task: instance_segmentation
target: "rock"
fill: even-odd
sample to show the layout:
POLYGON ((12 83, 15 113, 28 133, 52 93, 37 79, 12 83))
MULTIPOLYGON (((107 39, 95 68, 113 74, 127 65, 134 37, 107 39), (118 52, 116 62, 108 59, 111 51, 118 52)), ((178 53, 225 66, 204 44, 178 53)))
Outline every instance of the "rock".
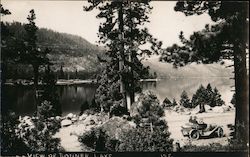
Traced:
POLYGON ((191 112, 187 112, 187 113, 184 114, 186 115, 191 115, 191 112))
POLYGON ((72 121, 67 119, 61 121, 61 126, 68 126, 72 124, 72 121))
POLYGON ((85 120, 87 116, 88 115, 82 114, 79 118, 79 120, 85 120))
POLYGON ((134 122, 130 121, 127 123, 134 128, 136 128, 136 124, 134 122))
POLYGON ((24 116, 23 119, 25 121, 29 119, 30 119, 32 118, 28 116, 24 116))
POLYGON ((77 120, 78 119, 74 117, 70 120, 73 122, 76 122, 77 120))
POLYGON ((70 113, 66 116, 66 118, 71 119, 74 117, 74 114, 70 113))
POLYGON ((55 120, 61 120, 61 117, 59 116, 54 117, 57 119, 55 120))

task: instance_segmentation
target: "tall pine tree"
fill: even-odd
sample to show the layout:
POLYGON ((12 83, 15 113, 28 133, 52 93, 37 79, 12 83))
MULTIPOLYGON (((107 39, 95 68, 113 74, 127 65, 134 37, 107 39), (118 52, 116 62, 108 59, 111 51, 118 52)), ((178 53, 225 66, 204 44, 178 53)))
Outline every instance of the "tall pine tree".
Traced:
POLYGON ((112 1, 92 0, 89 7, 84 7, 85 11, 90 11, 96 8, 100 11, 97 17, 105 20, 106 21, 99 26, 99 42, 106 45, 107 54, 104 60, 106 68, 105 69, 99 78, 100 85, 98 89, 96 98, 98 103, 103 105, 101 108, 109 110, 114 101, 122 101, 123 107, 127 108, 126 96, 129 96, 132 104, 134 101, 134 94, 138 87, 136 87, 136 82, 147 74, 149 74, 148 69, 143 66, 139 57, 142 58, 149 56, 153 53, 158 53, 161 43, 159 42, 150 35, 147 29, 142 27, 148 20, 148 15, 150 12, 151 8, 148 1, 112 1), (148 49, 142 49, 141 45, 145 45, 150 42, 153 45, 148 49))
POLYGON ((25 51, 22 55, 21 53, 21 61, 24 63, 32 65, 33 69, 34 83, 35 88, 37 88, 39 79, 39 69, 41 65, 45 65, 49 63, 49 61, 46 55, 49 53, 49 49, 45 49, 43 52, 37 45, 37 32, 38 28, 35 23, 36 16, 34 10, 32 10, 34 9, 30 10, 30 14, 27 18, 29 22, 28 24, 25 24, 26 35, 24 40, 25 46, 25 51))

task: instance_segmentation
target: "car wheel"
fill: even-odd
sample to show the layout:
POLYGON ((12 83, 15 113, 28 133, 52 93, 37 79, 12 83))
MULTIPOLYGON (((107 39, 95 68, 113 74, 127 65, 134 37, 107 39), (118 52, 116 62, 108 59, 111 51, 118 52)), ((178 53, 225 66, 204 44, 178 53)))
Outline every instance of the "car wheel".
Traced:
POLYGON ((223 137, 223 129, 220 127, 219 127, 216 132, 218 137, 223 137))
POLYGON ((191 130, 189 134, 189 138, 191 139, 198 140, 200 136, 200 133, 196 130, 191 130))

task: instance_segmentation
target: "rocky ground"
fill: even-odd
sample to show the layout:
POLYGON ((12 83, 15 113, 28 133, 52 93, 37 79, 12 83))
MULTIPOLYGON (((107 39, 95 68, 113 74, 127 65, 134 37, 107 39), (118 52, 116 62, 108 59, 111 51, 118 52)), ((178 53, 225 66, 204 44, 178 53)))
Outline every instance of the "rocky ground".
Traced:
MULTIPOLYGON (((170 109, 165 109, 165 120, 167 121, 171 135, 170 137, 179 142, 181 147, 184 145, 194 144, 195 145, 208 145, 212 143, 219 143, 223 145, 228 144, 228 138, 230 138, 230 130, 228 127, 229 124, 234 125, 235 111, 234 107, 230 106, 230 107, 226 106, 211 108, 207 106, 206 107, 207 112, 203 113, 198 113, 198 108, 193 109, 191 110, 181 109, 177 107, 170 109), (190 116, 195 116, 200 119, 202 119, 205 123, 210 124, 221 125, 224 131, 224 136, 221 138, 211 137, 211 138, 195 140, 190 140, 188 137, 184 137, 181 132, 181 126, 185 125, 188 121, 190 116)), ((108 130, 114 130, 111 132, 119 132, 119 128, 125 126, 125 128, 136 124, 129 124, 132 123, 115 116, 111 119, 108 118, 108 115, 100 114, 89 115, 85 114, 79 117, 72 114, 68 114, 61 122, 62 127, 59 132, 54 136, 61 139, 61 144, 65 151, 90 151, 90 149, 83 146, 78 140, 78 136, 94 127, 103 126, 108 130)))

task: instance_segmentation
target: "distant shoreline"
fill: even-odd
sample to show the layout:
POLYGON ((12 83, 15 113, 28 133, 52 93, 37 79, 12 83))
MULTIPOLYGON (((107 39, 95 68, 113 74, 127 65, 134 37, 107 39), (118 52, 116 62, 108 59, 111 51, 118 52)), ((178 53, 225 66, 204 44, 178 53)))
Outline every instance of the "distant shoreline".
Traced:
MULTIPOLYGON (((56 83, 56 85, 62 86, 63 85, 72 85, 89 84, 97 84, 97 80, 95 79, 88 79, 84 80, 80 79, 72 79, 68 80, 64 79, 58 79, 56 83)), ((138 81, 143 82, 156 82, 167 79, 181 79, 190 78, 199 79, 216 78, 221 78, 230 79, 230 77, 224 76, 226 77, 221 76, 219 77, 215 77, 212 76, 208 77, 165 77, 150 79, 141 79, 138 81)), ((33 81, 29 80, 21 79, 14 80, 8 79, 4 84, 4 85, 17 86, 15 85, 26 86, 30 86, 34 84, 33 81)), ((42 85, 42 82, 39 82, 39 85, 42 85)))
MULTIPOLYGON (((96 84, 97 82, 97 80, 95 79, 89 79, 85 80, 77 79, 72 79, 68 80, 62 79, 58 79, 56 83, 56 85, 60 85, 58 86, 65 85, 71 85, 88 84, 96 84)), ((5 84, 3 85, 18 86, 32 86, 34 84, 33 81, 29 80, 21 79, 19 79, 14 81, 12 80, 7 80, 5 84)), ((42 82, 39 82, 39 85, 42 85, 42 82)))

